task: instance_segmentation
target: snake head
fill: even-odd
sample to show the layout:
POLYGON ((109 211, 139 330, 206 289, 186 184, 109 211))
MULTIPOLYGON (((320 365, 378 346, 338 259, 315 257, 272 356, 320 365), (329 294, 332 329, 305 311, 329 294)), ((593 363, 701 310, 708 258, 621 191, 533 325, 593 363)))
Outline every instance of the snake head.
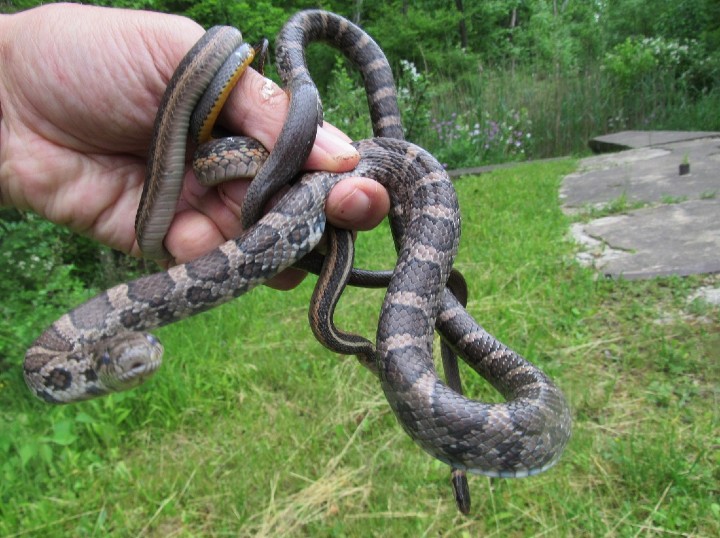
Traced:
POLYGON ((140 332, 125 332, 103 342, 101 347, 96 350, 96 371, 99 384, 107 392, 118 392, 130 389, 141 384, 154 374, 161 364, 162 360, 163 347, 157 338, 148 333, 140 332))

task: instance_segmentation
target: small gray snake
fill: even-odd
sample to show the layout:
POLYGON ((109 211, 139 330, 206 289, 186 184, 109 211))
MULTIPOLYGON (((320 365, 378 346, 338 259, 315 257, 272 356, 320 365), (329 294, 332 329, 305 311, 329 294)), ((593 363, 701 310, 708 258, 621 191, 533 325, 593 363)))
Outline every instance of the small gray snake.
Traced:
POLYGON ((488 334, 445 287, 457 251, 460 228, 460 216, 455 191, 441 165, 423 149, 400 139, 399 121, 392 118, 397 106, 393 90, 388 94, 387 81, 377 82, 375 70, 387 73, 378 60, 379 47, 358 28, 339 17, 311 10, 292 17, 282 32, 287 45, 278 47, 279 64, 305 62, 302 52, 308 40, 327 39, 349 55, 364 73, 376 133, 387 136, 355 143, 362 157, 357 169, 347 174, 305 173, 274 208, 238 238, 189 263, 109 289, 61 317, 40 336, 26 354, 24 373, 28 386, 41 399, 54 403, 82 400, 139 384, 158 367, 162 346, 146 330, 183 319, 241 295, 304 257, 317 245, 325 228, 324 202, 329 191, 341 178, 360 175, 374 178, 389 190, 392 203, 390 219, 399 258, 389 282, 378 325, 376 363, 384 393, 401 425, 417 444, 436 458, 455 467, 492 476, 525 476, 543 471, 557 462, 570 436, 571 417, 563 394, 541 371, 488 334), (507 403, 487 404, 458 395, 438 379, 433 362, 432 346, 435 327, 463 359, 507 398, 507 403), (300 51, 300 59, 287 59, 288 51, 300 51), (389 107, 389 113, 374 105, 381 101, 389 107))

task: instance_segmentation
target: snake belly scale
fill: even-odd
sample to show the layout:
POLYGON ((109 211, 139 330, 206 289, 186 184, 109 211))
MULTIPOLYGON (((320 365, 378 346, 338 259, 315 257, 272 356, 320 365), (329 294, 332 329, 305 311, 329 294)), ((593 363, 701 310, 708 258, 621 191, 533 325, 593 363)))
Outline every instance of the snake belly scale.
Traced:
POLYGON ((494 476, 524 476, 545 470, 556 462, 570 437, 570 413, 562 393, 541 371, 487 334, 445 287, 458 248, 460 219, 454 188, 440 164, 421 148, 395 138, 378 138, 356 143, 362 159, 356 170, 347 174, 312 173, 303 175, 276 207, 240 237, 230 241, 197 260, 110 289, 68 313, 46 330, 26 353, 24 375, 29 386, 37 396, 54 404, 85 399, 137 384, 157 368, 161 347, 155 338, 144 331, 190 316, 241 295, 302 258, 316 246, 325 228, 324 203, 330 189, 345 176, 360 175, 376 179, 388 189, 392 199, 391 222, 399 258, 390 280, 378 324, 376 362, 383 390, 399 422, 419 446, 437 458, 455 467, 494 476), (456 394, 438 379, 432 359, 433 334, 436 327, 462 358, 487 379, 509 400, 505 403, 487 404, 456 394))

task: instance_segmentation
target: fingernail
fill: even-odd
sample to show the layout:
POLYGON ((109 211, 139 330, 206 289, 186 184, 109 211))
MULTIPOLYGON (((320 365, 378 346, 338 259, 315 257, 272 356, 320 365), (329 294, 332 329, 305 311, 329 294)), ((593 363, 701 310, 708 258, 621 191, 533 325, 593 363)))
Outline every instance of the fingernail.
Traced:
POLYGON ((354 224, 364 218, 371 207, 371 200, 364 191, 358 188, 354 188, 351 192, 341 199, 337 206, 336 217, 340 218, 348 224, 354 224))
POLYGON ((321 128, 318 130, 315 143, 319 148, 323 150, 335 161, 342 161, 357 158, 358 153, 356 149, 349 143, 321 128))

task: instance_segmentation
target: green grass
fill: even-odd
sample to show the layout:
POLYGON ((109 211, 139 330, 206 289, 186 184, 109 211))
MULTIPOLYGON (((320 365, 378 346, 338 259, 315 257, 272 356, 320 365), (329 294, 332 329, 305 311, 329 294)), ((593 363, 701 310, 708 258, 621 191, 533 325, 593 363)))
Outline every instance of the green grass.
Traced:
MULTIPOLYGON (((456 183, 464 216, 462 245, 457 265, 470 281, 470 310, 487 329, 541 366, 567 394, 575 420, 573 437, 561 462, 547 473, 530 479, 504 480, 470 477, 474 508, 468 518, 455 512, 446 467, 432 460, 408 439, 392 416, 375 379, 349 358, 336 357, 315 342, 305 320, 312 282, 288 294, 260 288, 233 303, 156 332, 166 346, 166 363, 156 377, 132 392, 72 406, 50 407, 32 399, 22 382, 19 356, 0 377, 0 536, 596 536, 717 536, 720 532, 718 437, 720 318, 717 308, 687 298, 695 288, 719 281, 710 277, 670 278, 633 282, 600 280, 573 261, 575 247, 567 239, 568 219, 558 210, 559 179, 574 169, 573 161, 522 165, 456 183)), ((352 290, 344 298, 337 316, 348 329, 372 336, 382 293, 352 290)), ((393 252, 384 227, 359 238, 359 265, 390 266, 393 252)), ((465 385, 474 397, 498 399, 486 384, 463 369, 465 385)))

